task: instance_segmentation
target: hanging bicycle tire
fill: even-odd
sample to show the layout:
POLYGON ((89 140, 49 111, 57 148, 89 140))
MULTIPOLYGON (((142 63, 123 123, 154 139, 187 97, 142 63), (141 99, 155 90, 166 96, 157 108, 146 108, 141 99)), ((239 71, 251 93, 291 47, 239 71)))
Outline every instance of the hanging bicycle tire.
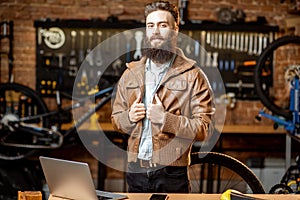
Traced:
POLYGON ((265 191, 260 181, 254 173, 244 164, 238 160, 230 156, 221 153, 213 152, 196 152, 191 154, 191 158, 190 175, 192 188, 198 187, 199 189, 195 188, 197 193, 222 193, 229 189, 234 189, 239 191, 243 193, 264 194, 265 191))
MULTIPOLYGON (((39 150, 32 148, 26 148, 26 144, 30 144, 34 138, 26 132, 19 131, 15 131, 14 128, 9 124, 12 122, 19 121, 21 118, 30 116, 31 115, 37 115, 47 113, 48 109, 46 105, 42 99, 37 95, 35 91, 28 87, 17 83, 5 83, 0 85, 0 143, 1 141, 0 150, 0 160, 17 160, 22 159, 29 156, 33 154, 39 150), (20 141, 22 142, 20 145, 20 141)), ((24 121, 25 124, 34 125, 38 127, 49 127, 49 120, 45 117, 39 117, 39 118, 27 121, 24 121)))
MULTIPOLYGON (((276 56, 275 52, 280 48, 283 49, 283 56, 285 60, 292 61, 291 63, 284 63, 284 66, 280 66, 281 68, 288 67, 288 64, 293 65, 297 64, 295 60, 297 56, 289 55, 289 45, 300 45, 300 36, 283 36, 283 37, 276 39, 265 48, 257 59, 257 63, 254 72, 254 79, 256 91, 261 101, 267 109, 268 108, 274 114, 281 116, 287 119, 291 119, 292 118, 291 114, 286 106, 276 104, 273 96, 275 92, 271 93, 265 89, 264 78, 265 73, 271 69, 267 68, 270 67, 267 63, 271 63, 274 55, 276 56), (288 56, 291 56, 291 59, 288 59, 288 56)), ((279 66, 273 64, 273 70, 276 70, 279 66)), ((273 83, 276 81, 274 79, 273 83)))

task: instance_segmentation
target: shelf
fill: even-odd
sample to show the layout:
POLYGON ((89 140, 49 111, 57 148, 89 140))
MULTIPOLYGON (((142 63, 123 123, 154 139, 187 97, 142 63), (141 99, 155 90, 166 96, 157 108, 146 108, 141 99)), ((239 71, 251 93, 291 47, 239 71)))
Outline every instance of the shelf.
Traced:
MULTIPOLYGON (((71 28, 99 28, 104 29, 102 28, 125 29, 131 29, 145 27, 145 23, 140 21, 132 20, 119 20, 111 22, 109 21, 104 21, 100 19, 83 20, 81 19, 70 19, 66 20, 62 19, 44 19, 46 20, 35 21, 33 26, 37 27, 48 28, 56 26, 56 27, 71 28)), ((189 23, 180 26, 180 29, 187 30, 221 31, 224 30, 232 31, 249 32, 263 32, 261 33, 275 32, 279 31, 279 26, 272 26, 264 24, 253 22, 243 23, 239 23, 227 25, 218 23, 213 21, 202 21, 195 23, 189 23)))

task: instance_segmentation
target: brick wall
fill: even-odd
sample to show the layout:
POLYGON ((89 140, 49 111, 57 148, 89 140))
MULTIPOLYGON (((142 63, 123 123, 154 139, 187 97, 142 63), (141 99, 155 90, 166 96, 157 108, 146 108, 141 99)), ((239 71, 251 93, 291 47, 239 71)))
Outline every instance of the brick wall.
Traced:
MULTIPOLYGON (((61 19, 84 19, 99 18, 104 19, 113 14, 119 16, 119 19, 127 19, 144 20, 143 12, 145 1, 139 0, 117 0, 113 1, 109 0, 20 0, 2 0, 0 4, 0 20, 10 20, 14 21, 14 48, 13 52, 14 58, 14 68, 15 82, 30 86, 31 88, 35 88, 35 62, 36 58, 35 51, 35 29, 33 25, 34 21, 42 18, 61 19)), ((267 21, 270 25, 278 25, 283 31, 285 28, 285 18, 292 16, 287 12, 288 6, 287 2, 281 4, 279 0, 209 0, 205 1, 195 0, 189 0, 188 15, 189 19, 198 20, 216 20, 216 8, 226 6, 244 10, 247 16, 246 21, 250 21, 255 20, 258 16, 262 16, 266 17, 267 21)), ((255 115, 262 106, 259 101, 237 101, 236 107, 228 112, 228 116, 226 122, 228 124, 253 124, 255 115)), ((7 81, 7 64, 2 57, 1 70, 1 82, 7 81)), ((178 1, 172 1, 174 4, 178 1)))

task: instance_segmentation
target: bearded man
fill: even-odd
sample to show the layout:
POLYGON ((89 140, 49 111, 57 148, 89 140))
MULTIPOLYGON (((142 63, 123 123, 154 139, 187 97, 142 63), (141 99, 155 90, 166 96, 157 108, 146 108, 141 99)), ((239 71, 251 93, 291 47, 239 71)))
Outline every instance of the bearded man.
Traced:
POLYGON ((202 141, 208 137, 215 109, 212 90, 206 77, 202 70, 196 66, 196 62, 186 57, 181 49, 177 48, 177 39, 179 31, 179 15, 177 7, 165 1, 157 1, 146 5, 145 11, 146 25, 146 36, 143 51, 143 56, 140 60, 128 63, 127 68, 119 80, 115 97, 112 106, 112 123, 116 131, 129 135, 128 144, 128 171, 126 175, 129 192, 189 193, 190 189, 190 183, 188 177, 189 156, 193 142, 197 140, 202 141))

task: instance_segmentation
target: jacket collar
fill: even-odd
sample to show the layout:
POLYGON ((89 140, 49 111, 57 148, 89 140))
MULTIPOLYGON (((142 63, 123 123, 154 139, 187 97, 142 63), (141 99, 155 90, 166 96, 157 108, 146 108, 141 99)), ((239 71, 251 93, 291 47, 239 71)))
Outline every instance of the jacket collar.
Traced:
POLYGON ((176 57, 172 66, 167 73, 167 75, 175 75, 183 72, 193 67, 196 63, 197 62, 193 60, 186 57, 183 52, 180 48, 177 48, 176 51, 176 57))

